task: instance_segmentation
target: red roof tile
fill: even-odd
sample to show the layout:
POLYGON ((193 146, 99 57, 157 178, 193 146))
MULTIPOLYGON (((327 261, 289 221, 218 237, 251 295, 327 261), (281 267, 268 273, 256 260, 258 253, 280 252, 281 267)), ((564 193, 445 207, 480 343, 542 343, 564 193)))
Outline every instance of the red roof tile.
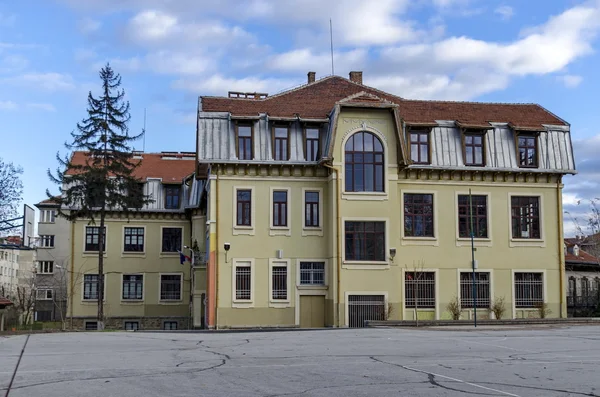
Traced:
MULTIPOLYGON (((163 183, 174 182, 181 182, 183 178, 193 173, 195 169, 195 159, 194 154, 188 153, 175 153, 166 152, 162 153, 141 153, 142 159, 140 160, 133 159, 132 162, 141 161, 139 166, 134 172, 134 176, 140 179, 144 180, 148 178, 161 178, 163 183)), ((85 152, 78 151, 73 153, 72 162, 75 164, 84 164, 86 156, 85 152)))
MULTIPOLYGON (((37 205, 35 206, 53 205, 58 205, 58 204, 55 200, 57 199, 55 198, 48 198, 34 205, 37 205)), ((57 197, 59 196, 54 196, 57 197)))
POLYGON ((439 101, 407 100, 374 88, 359 84, 338 76, 331 76, 310 84, 263 99, 243 99, 220 97, 202 97, 202 112, 229 112, 235 116, 254 116, 260 113, 266 113, 273 117, 293 117, 297 115, 302 118, 326 118, 338 101, 349 96, 363 91, 399 105, 399 113, 407 123, 433 123, 437 120, 454 120, 466 125, 485 125, 489 122, 506 122, 522 128, 542 129, 542 124, 566 125, 565 122, 537 104, 511 104, 439 101))
MULTIPOLYGON (((566 264, 574 263, 579 264, 591 264, 598 265, 600 264, 600 260, 594 256, 584 251, 580 247, 579 251, 579 255, 577 256, 568 251, 573 251, 569 249, 565 252, 565 260, 566 264)), ((574 245, 566 241, 567 246, 570 248, 574 245)))
POLYGON ((8 306, 13 305, 13 302, 5 298, 1 297, 0 298, 0 306, 8 306))

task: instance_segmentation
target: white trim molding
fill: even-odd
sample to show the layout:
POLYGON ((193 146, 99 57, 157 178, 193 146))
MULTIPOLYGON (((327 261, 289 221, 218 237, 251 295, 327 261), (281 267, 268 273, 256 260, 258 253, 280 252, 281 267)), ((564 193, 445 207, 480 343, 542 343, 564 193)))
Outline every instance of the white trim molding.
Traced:
POLYGON ((289 187, 275 187, 271 186, 270 188, 269 201, 270 205, 269 210, 269 229, 270 227, 269 236, 291 236, 291 214, 292 216, 291 205, 292 201, 291 188, 289 187), (286 192, 286 210, 287 208, 286 214, 287 226, 274 226, 274 217, 273 208, 274 200, 273 200, 275 192, 286 192))
POLYGON ((363 270, 386 270, 390 268, 389 253, 388 251, 390 246, 389 240, 390 234, 389 228, 390 222, 389 218, 385 217, 342 217, 342 239, 343 243, 342 252, 342 268, 346 269, 363 270), (345 224, 347 222, 384 222, 385 226, 384 253, 385 261, 360 261, 346 260, 346 248, 345 243, 346 239, 345 224))
POLYGON ((422 190, 411 188, 413 189, 400 189, 400 200, 401 218, 400 227, 401 245, 430 246, 439 246, 439 229, 438 224, 439 220, 438 211, 438 191, 432 190, 422 190), (405 220, 404 207, 405 209, 404 198, 405 194, 431 194, 433 197, 433 231, 434 237, 405 236, 405 220))
POLYGON ((164 273, 159 273, 158 284, 158 300, 159 304, 167 305, 172 304, 180 304, 184 300, 183 298, 184 290, 183 286, 184 282, 184 276, 183 272, 166 272, 164 273), (162 287, 162 276, 180 276, 180 299, 161 299, 162 287))
POLYGON ((407 317, 406 313, 410 312, 414 313, 414 308, 406 308, 406 278, 405 274, 408 273, 418 272, 429 273, 434 273, 434 278, 435 284, 434 288, 435 298, 435 308, 417 308, 418 311, 433 311, 434 313, 435 320, 440 320, 440 307, 439 309, 440 302, 439 285, 440 287, 439 272, 439 268, 410 268, 407 266, 406 268, 402 268, 401 281, 401 292, 402 308, 403 312, 402 315, 402 319, 406 319, 407 317))
POLYGON ((145 300, 146 285, 147 278, 145 273, 136 272, 138 273, 125 273, 121 274, 120 296, 120 300, 121 304, 126 304, 130 305, 141 304, 143 305, 145 300), (123 288, 124 276, 142 276, 142 299, 123 299, 123 288))
POLYGON ((388 305, 389 300, 388 297, 389 294, 388 291, 344 291, 344 322, 343 327, 349 327, 349 295, 380 295, 384 296, 384 304, 386 315, 387 317, 388 305))
POLYGON ((177 256, 180 254, 177 252, 167 252, 163 251, 163 235, 164 229, 168 228, 171 229, 177 229, 177 228, 181 229, 181 245, 180 243, 179 251, 183 251, 184 242, 184 238, 185 228, 182 226, 177 226, 161 225, 160 229, 159 244, 160 256, 163 257, 168 257, 177 256))
POLYGON ((121 258, 128 258, 132 257, 137 258, 146 258, 147 239, 147 235, 146 226, 144 225, 127 224, 122 226, 121 243, 121 258), (125 243, 125 228, 143 228, 143 251, 125 251, 124 247, 125 243))
POLYGON ((544 199, 542 194, 538 193, 530 194, 526 192, 508 192, 508 226, 509 247, 538 247, 542 248, 546 247, 545 235, 544 228, 546 223, 544 218, 545 212, 544 199), (527 238, 526 239, 520 238, 513 238, 512 233, 512 197, 537 197, 539 200, 539 217, 540 237, 539 239, 527 238))
POLYGON ((233 194, 232 223, 233 228, 232 233, 234 235, 255 235, 256 217, 256 199, 255 186, 233 186, 233 194), (251 190, 251 226, 241 226, 237 225, 237 190, 251 190))
POLYGON ((522 311, 537 311, 537 308, 517 308, 515 303, 516 299, 515 290, 515 273, 542 273, 542 284, 543 302, 547 303, 548 296, 547 291, 547 269, 511 269, 511 300, 512 318, 515 319, 517 310, 522 311))
POLYGON ((291 296, 292 292, 291 273, 290 259, 283 259, 269 258, 269 307, 276 308, 286 308, 291 307, 291 296), (286 289, 287 287, 286 295, 287 299, 273 299, 273 266, 286 267, 286 289))
POLYGON ((232 307, 237 308, 254 308, 255 286, 255 262, 254 258, 236 258, 232 260, 232 307), (239 267, 249 267, 251 271, 250 274, 251 279, 250 282, 250 299, 248 300, 236 299, 236 269, 239 267))
POLYGON ((324 217, 323 188, 307 188, 303 187, 302 190, 302 236, 323 236, 323 221, 324 217), (319 199, 318 207, 319 217, 319 226, 315 227, 308 227, 305 225, 306 217, 306 192, 317 192, 319 199))
MULTIPOLYGON (((479 238, 475 237, 473 240, 475 247, 492 247, 492 211, 491 213, 492 205, 491 192, 477 191, 472 191, 470 195, 477 196, 486 196, 486 206, 487 228, 488 234, 486 238, 479 238)), ((469 195, 469 191, 457 190, 455 193, 455 226, 456 246, 458 247, 471 246, 471 237, 460 237, 459 222, 459 212, 458 208, 459 202, 459 196, 464 195, 469 195)))

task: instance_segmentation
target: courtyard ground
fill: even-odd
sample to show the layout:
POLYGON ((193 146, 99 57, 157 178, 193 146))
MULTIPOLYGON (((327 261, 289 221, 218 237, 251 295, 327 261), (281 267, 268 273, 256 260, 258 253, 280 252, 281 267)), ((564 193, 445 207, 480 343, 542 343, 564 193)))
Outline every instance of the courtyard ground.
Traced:
MULTIPOLYGON (((426 329, 343 329, 277 332, 211 333, 165 333, 119 332, 34 334, 29 337, 8 397, 101 396, 346 396, 583 396, 600 396, 600 326, 541 327, 530 328, 426 329)), ((0 395, 4 397, 27 336, 0 337, 0 395)))

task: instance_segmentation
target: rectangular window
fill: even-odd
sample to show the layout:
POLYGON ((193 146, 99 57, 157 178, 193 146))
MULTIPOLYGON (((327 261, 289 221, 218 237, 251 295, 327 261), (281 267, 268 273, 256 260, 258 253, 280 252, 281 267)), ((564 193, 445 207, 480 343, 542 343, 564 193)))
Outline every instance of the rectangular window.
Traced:
MULTIPOLYGON (((487 272, 476 272, 475 276, 476 308, 490 308, 490 274, 487 272)), ((461 272, 460 277, 461 299, 460 303, 462 308, 474 308, 473 295, 473 272, 461 272)))
POLYGON ((54 223, 55 221, 56 210, 42 210, 40 213, 40 222, 47 223, 54 223))
POLYGON ((429 131, 410 131, 411 159, 414 164, 430 164, 429 154, 430 150, 429 135, 430 137, 429 131))
POLYGON ((288 191, 273 191, 273 226, 278 227, 286 227, 288 224, 287 216, 288 214, 288 206, 287 202, 288 198, 288 191))
POLYGON ((289 159, 288 143, 289 133, 289 128, 285 127, 274 127, 273 138, 274 136, 274 160, 279 161, 285 161, 289 159))
POLYGON ((321 286, 325 285, 325 262, 300 262, 300 285, 316 285, 321 286))
POLYGON ((124 227, 124 252, 144 252, 144 227, 124 227))
POLYGON ((433 194, 422 194, 404 193, 404 235, 408 237, 434 237, 434 219, 433 194))
POLYGON ((435 308, 435 272, 405 272, 405 308, 435 308))
POLYGON ((251 190, 237 190, 237 226, 251 226, 252 219, 251 214, 251 190))
POLYGON ((239 160, 253 160, 252 139, 252 126, 241 126, 241 125, 237 127, 237 131, 238 157, 239 160))
POLYGON ((160 298, 162 301, 169 300, 181 300, 182 274, 177 274, 175 275, 161 275, 160 283, 160 298))
POLYGON ((484 135, 478 135, 465 135, 464 139, 465 153, 465 165, 470 166, 485 166, 484 143, 484 135))
POLYGON ((86 321, 84 325, 85 330, 88 331, 94 331, 98 330, 98 323, 95 321, 86 321))
POLYGON ((40 238, 41 243, 41 247, 48 248, 52 248, 54 247, 55 237, 54 235, 41 235, 40 238))
POLYGON ((518 144, 519 166, 527 168, 533 168, 537 167, 537 137, 533 136, 527 136, 519 135, 518 138, 518 144))
POLYGON ((473 226, 474 238, 488 238, 487 209, 487 195, 458 195, 458 212, 459 234, 459 238, 467 238, 471 237, 471 223, 473 226))
POLYGON ((161 252, 165 253, 168 252, 176 252, 182 249, 182 228, 166 228, 162 228, 162 245, 161 252))
POLYGON ((512 236, 513 238, 528 239, 541 239, 539 205, 539 197, 517 196, 513 196, 511 199, 512 236))
POLYGON ((98 300, 99 282, 99 278, 98 274, 84 274, 84 281, 83 285, 84 289, 83 294, 83 300, 98 300))
POLYGON ((126 330, 133 331, 137 331, 139 328, 139 322, 137 321, 127 321, 125 322, 124 323, 124 329, 126 330))
POLYGON ((381 221, 345 221, 345 259, 351 261, 385 261, 385 222, 381 221))
POLYGON ((53 297, 53 293, 52 289, 37 289, 37 300, 52 300, 53 297))
POLYGON ((123 288, 122 299, 125 300, 143 300, 143 275, 123 275, 122 288, 123 288))
MULTIPOLYGON (((93 226, 86 226, 86 232, 85 251, 88 252, 99 251, 99 227, 93 226)), ((102 246, 102 250, 105 251, 106 249, 106 228, 104 228, 104 239, 102 246)))
POLYGON ((287 271, 287 266, 272 266, 272 300, 288 300, 287 271))
POLYGON ((165 209, 179 209, 180 207, 181 186, 170 186, 164 185, 165 191, 165 209))
POLYGON ((238 264, 235 269, 236 285, 236 290, 235 292, 236 300, 249 301, 251 300, 251 264, 238 264))
POLYGON ((178 322, 176 321, 165 321, 163 324, 163 330, 177 330, 178 328, 178 322))
POLYGON ((54 269, 54 262, 52 261, 40 261, 39 264, 39 273, 44 274, 52 274, 54 269))
POLYGON ((515 280, 515 308, 535 308, 536 306, 544 303, 543 286, 543 273, 528 273, 520 272, 514 274, 515 280))
POLYGON ((306 161, 317 161, 320 156, 319 133, 319 129, 315 128, 308 128, 305 130, 306 138, 306 161))
POLYGON ((305 227, 320 227, 319 195, 319 191, 305 191, 305 227))

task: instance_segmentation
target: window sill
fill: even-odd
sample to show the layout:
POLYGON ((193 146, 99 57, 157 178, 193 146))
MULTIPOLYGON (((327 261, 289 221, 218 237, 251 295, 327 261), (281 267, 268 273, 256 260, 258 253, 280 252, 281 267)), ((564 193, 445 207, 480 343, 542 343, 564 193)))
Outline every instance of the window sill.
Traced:
MULTIPOLYGON (((94 305, 97 305, 98 300, 96 299, 85 299, 87 300, 83 300, 80 302, 84 305, 88 305, 90 306, 94 305)), ((105 298, 103 301, 104 302, 106 302, 105 298)))
POLYGON ((269 303, 269 307, 272 308, 287 308, 291 307, 291 304, 289 300, 273 301, 272 299, 269 303))
POLYGON ((509 244, 510 247, 545 247, 546 245, 545 240, 539 239, 515 239, 511 238, 509 244))
POLYGON ((146 258, 146 256, 145 252, 122 252, 121 255, 122 258, 146 258))
POLYGON ((321 237, 324 235, 323 230, 323 229, 319 227, 309 228, 306 227, 302 229, 302 236, 317 236, 321 237))
MULTIPOLYGON (((435 312, 437 310, 434 308, 423 308, 420 307, 416 308, 417 311, 431 312, 435 312)), ((414 311, 415 309, 415 307, 405 307, 405 311, 406 310, 414 311)))
POLYGON ((161 300, 160 299, 159 304, 164 305, 179 305, 183 303, 182 299, 178 299, 180 300, 161 300))
POLYGON ((428 246, 439 246, 439 242, 438 238, 434 237, 412 237, 408 236, 410 237, 402 237, 401 245, 428 246))
POLYGON ((289 227, 277 227, 271 226, 270 229, 269 235, 272 236, 291 236, 291 228, 289 227))
POLYGON ((254 306, 254 302, 252 301, 238 301, 234 300, 232 303, 232 307, 235 308, 253 308, 254 306))
POLYGON ((234 226, 232 235, 255 235, 255 230, 254 226, 234 226))
MULTIPOLYGON (((474 246, 477 247, 491 247, 492 245, 492 240, 489 238, 475 238, 474 241, 474 246)), ((471 246, 471 239, 469 238, 457 238, 456 241, 456 246, 459 247, 471 246)))
MULTIPOLYGON (((97 257, 98 255, 98 251, 84 251, 82 254, 83 257, 97 257)), ((107 253, 105 250, 103 253, 103 257, 107 257, 107 253)))
POLYGON ((159 258, 177 258, 179 257, 179 253, 177 252, 162 252, 159 254, 159 258))
POLYGON ((343 261, 342 268, 346 269, 357 270, 382 270, 389 269, 389 262, 383 261, 343 261))
POLYGON ((144 301, 142 300, 135 300, 121 299, 121 304, 132 305, 143 305, 144 303, 144 301))
POLYGON ((300 290, 327 290, 328 288, 328 286, 324 285, 312 285, 304 284, 302 285, 297 285, 297 289, 300 290))
POLYGON ((388 200, 388 192, 343 192, 342 195, 342 199, 347 200, 375 201, 383 201, 388 200))

